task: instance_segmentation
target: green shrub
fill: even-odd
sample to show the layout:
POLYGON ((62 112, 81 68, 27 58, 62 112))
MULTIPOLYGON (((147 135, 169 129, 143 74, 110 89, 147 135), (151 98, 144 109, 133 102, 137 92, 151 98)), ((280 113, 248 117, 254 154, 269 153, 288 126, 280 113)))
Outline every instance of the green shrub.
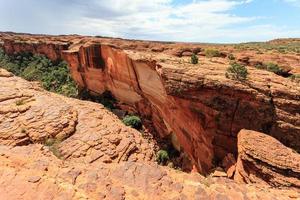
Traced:
POLYGON ((192 54, 191 59, 191 63, 194 64, 198 64, 199 59, 198 58, 196 54, 192 54))
POLYGON ((300 74, 294 74, 288 78, 292 79, 290 80, 297 83, 300 83, 300 74))
POLYGON ((129 126, 138 130, 142 128, 142 123, 141 119, 137 116, 130 116, 128 115, 124 117, 122 121, 123 121, 123 123, 127 126, 129 126))
POLYGON ((221 55, 221 54, 218 50, 214 49, 206 49, 205 52, 205 56, 210 58, 215 57, 220 57, 221 55))
POLYGON ((45 140, 44 145, 46 146, 50 146, 54 145, 55 142, 56 144, 56 140, 53 138, 49 138, 45 140))
POLYGON ((115 109, 115 106, 116 100, 111 93, 112 92, 106 91, 100 95, 93 95, 90 91, 86 89, 82 89, 81 91, 80 89, 79 95, 78 95, 80 99, 100 103, 106 108, 109 110, 111 110, 115 109))
POLYGON ((236 63, 232 63, 227 69, 227 71, 225 75, 228 78, 236 80, 243 81, 247 79, 248 73, 247 68, 244 66, 240 64, 236 63))
POLYGON ((233 54, 229 54, 228 57, 229 60, 235 60, 235 58, 233 54))
POLYGON ((281 76, 286 77, 289 75, 288 72, 288 67, 286 67, 286 70, 285 70, 277 64, 275 63, 270 62, 268 63, 258 64, 255 66, 256 68, 266 70, 274 73, 281 76))
POLYGON ((18 100, 15 102, 16 106, 20 106, 25 104, 25 100, 23 99, 19 99, 21 100, 18 100))
POLYGON ((34 55, 31 53, 21 53, 10 55, 6 55, 2 48, 0 51, 0 66, 6 69, 14 74, 23 78, 29 81, 40 81, 45 89, 49 91, 54 92, 70 97, 78 97, 78 89, 76 84, 72 79, 70 75, 69 69, 66 63, 61 61, 53 62, 48 59, 42 55, 34 55))
POLYGON ((266 71, 266 66, 263 64, 259 64, 261 63, 257 64, 256 63, 255 68, 260 69, 265 69, 266 71))
POLYGON ((63 158, 60 149, 59 151, 59 147, 60 143, 64 140, 63 139, 53 138, 49 138, 44 141, 44 145, 48 147, 49 149, 53 154, 54 155, 58 158, 61 159, 63 158))
POLYGON ((283 70, 278 64, 272 63, 267 63, 266 65, 266 69, 269 71, 279 75, 282 74, 283 70))
POLYGON ((166 163, 170 158, 168 152, 165 150, 160 150, 157 152, 156 159, 159 164, 161 164, 165 165, 166 163))
POLYGON ((26 129, 25 128, 21 128, 21 133, 26 133, 26 129))

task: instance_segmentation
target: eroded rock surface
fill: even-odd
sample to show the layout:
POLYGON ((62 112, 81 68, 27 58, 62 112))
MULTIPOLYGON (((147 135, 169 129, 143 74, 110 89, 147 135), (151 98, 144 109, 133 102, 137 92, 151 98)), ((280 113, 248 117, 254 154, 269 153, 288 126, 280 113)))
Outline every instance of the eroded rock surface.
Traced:
POLYGON ((11 147, 0 145, 0 199, 12 200, 19 199, 25 200, 38 199, 62 199, 67 200, 72 199, 106 199, 110 200, 153 199, 200 199, 213 200, 217 199, 224 200, 245 200, 249 199, 254 200, 266 199, 275 200, 295 199, 300 198, 298 191, 288 190, 277 190, 265 187, 250 185, 239 185, 231 180, 219 178, 205 178, 198 174, 186 174, 181 172, 168 169, 152 164, 144 164, 132 162, 127 162, 106 164, 102 163, 94 164, 90 164, 59 160, 44 146, 37 144, 31 144, 27 146, 11 147))
POLYGON ((300 198, 299 191, 295 189, 273 189, 265 186, 245 185, 240 185, 229 179, 212 177, 205 178, 199 174, 194 173, 188 174, 165 167, 159 166, 153 162, 153 149, 155 144, 143 138, 139 132, 123 125, 118 118, 109 112, 101 105, 89 102, 71 99, 44 91, 35 83, 28 82, 11 74, 4 70, 0 69, 0 132, 0 199, 11 200, 21 199, 25 200, 38 199, 100 199, 117 200, 128 199, 220 199, 224 200, 271 199, 295 199, 300 198), (50 138, 63 139, 59 143, 48 146, 44 145, 45 140, 50 138), (21 104, 18 100, 22 100, 21 104))
MULTIPOLYGON (((18 35, 3 33, 1 37, 5 51, 9 53, 25 51, 44 54, 51 58, 62 58, 68 62, 74 80, 82 87, 99 94, 109 89, 121 104, 125 104, 153 122, 156 129, 162 137, 172 136, 178 149, 185 151, 201 173, 207 173, 213 166, 213 160, 222 161, 228 153, 237 156, 237 133, 244 128, 263 132, 276 138, 286 145, 300 152, 300 84, 270 72, 254 68, 256 58, 263 61, 282 60, 286 64, 293 66, 293 71, 298 72, 300 67, 294 67, 299 61, 299 56, 295 55, 286 56, 269 54, 263 56, 250 52, 237 53, 237 59, 247 60, 249 75, 247 82, 242 83, 225 78, 225 73, 230 61, 222 51, 225 56, 214 58, 206 58, 201 50, 210 46, 191 44, 169 44, 153 42, 131 41, 118 39, 77 36, 62 36, 18 35), (191 65, 189 56, 191 52, 198 53, 200 60, 200 65, 191 65), (43 51, 51 43, 58 51, 53 51, 50 47, 49 52, 43 51), (246 56, 250 59, 242 59, 246 56), (57 55, 53 56, 53 52, 57 55)), ((228 47, 227 52, 234 52, 233 47, 228 47)))
POLYGON ((239 182, 249 183, 253 183, 268 184, 272 186, 280 186, 300 188, 300 155, 291 149, 286 147, 281 143, 277 140, 265 134, 253 131, 246 130, 242 130, 238 135, 238 158, 235 176, 235 180, 239 182))
POLYGON ((105 162, 117 162, 129 160, 143 160, 148 161, 153 159, 154 148, 154 144, 144 139, 138 131, 131 129, 120 123, 119 119, 99 104, 71 99, 44 91, 36 83, 32 83, 11 75, 6 70, 0 70, 0 144, 11 146, 18 146, 36 143, 47 144, 51 138, 55 143, 55 150, 63 159, 75 159, 81 162, 86 162, 91 163, 96 161, 105 162))

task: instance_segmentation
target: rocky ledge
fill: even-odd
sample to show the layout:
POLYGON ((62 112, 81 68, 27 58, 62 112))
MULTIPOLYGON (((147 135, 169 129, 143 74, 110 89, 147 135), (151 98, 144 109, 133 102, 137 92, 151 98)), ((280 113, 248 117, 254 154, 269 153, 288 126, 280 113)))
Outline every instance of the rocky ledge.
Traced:
MULTIPOLYGON (((274 73, 253 67, 249 59, 238 58, 243 51, 235 50, 231 47, 224 48, 218 47, 213 47, 222 51, 219 57, 204 57, 203 49, 212 47, 207 45, 195 44, 185 44, 132 41, 119 39, 76 36, 51 36, 2 33, 0 36, 4 50, 9 54, 17 52, 29 52, 43 54, 52 59, 64 59, 68 64, 73 78, 81 88, 85 88, 96 94, 101 94, 108 90, 124 107, 133 110, 152 122, 157 131, 162 137, 171 138, 178 150, 187 153, 199 172, 206 174, 213 168, 215 163, 220 163, 227 156, 231 154, 237 157, 237 133, 244 128, 265 133, 277 139, 285 145, 300 152, 300 87, 298 83, 274 73), (227 56, 230 52, 235 54, 238 60, 243 62, 247 60, 249 75, 247 81, 241 82, 226 78, 225 73, 230 61, 227 56), (189 56, 193 53, 199 54, 200 63, 196 65, 191 65, 189 56)), ((284 60, 285 64, 296 65, 300 58, 295 54, 283 57, 279 54, 266 54, 264 59, 279 59, 284 60)), ((263 59, 260 55, 251 53, 251 59, 263 59)), ((71 118, 76 115, 71 111, 66 118, 71 118)), ((72 132, 72 126, 66 128, 66 132, 72 132)), ((297 72, 299 67, 293 65, 293 70, 297 72)))
POLYGON ((261 186, 237 184, 231 180, 223 178, 205 178, 198 174, 188 174, 155 165, 135 162, 130 162, 112 163, 108 164, 102 163, 87 164, 82 162, 63 161, 54 156, 48 149, 41 145, 37 144, 32 144, 25 146, 11 147, 0 145, 0 199, 12 200, 21 199, 25 200, 38 199, 62 199, 66 200, 77 199, 113 200, 164 199, 180 200, 184 199, 227 200, 272 200, 299 199, 300 195, 297 191, 286 189, 279 190, 261 186))
POLYGON ((265 134, 253 131, 246 130, 242 130, 238 136, 238 158, 235 176, 234 178, 237 182, 252 183, 266 184, 277 187, 291 187, 300 188, 300 155, 291 149, 286 147, 281 143, 275 139, 265 134))
MULTIPOLYGON (((153 163, 154 143, 143 138, 140 132, 123 125, 116 116, 109 112, 100 104, 68 98, 45 91, 36 83, 28 82, 11 74, 0 68, 0 199, 22 199, 26 200, 33 199, 107 199, 111 200, 134 199, 218 199, 226 200, 249 199, 295 199, 300 198, 299 189, 289 187, 277 189, 265 185, 239 184, 225 177, 220 177, 213 175, 206 178, 197 173, 189 174, 153 163), (49 143, 49 138, 58 142, 49 143)), ((241 148, 239 148, 240 155, 237 165, 237 174, 245 174, 239 166, 243 165, 247 175, 252 175, 248 171, 244 161, 253 161, 243 155, 259 155, 254 158, 267 162, 263 147, 257 151, 245 141, 243 134, 252 142, 251 137, 258 138, 259 144, 264 145, 265 134, 242 131, 239 136, 241 148)), ((299 156, 280 145, 274 139, 270 139, 280 150, 287 160, 295 160, 284 165, 285 169, 289 169, 295 173, 299 173, 299 156)), ((278 167, 285 163, 280 159, 274 160, 271 165, 278 167)), ((297 180, 293 179, 294 186, 299 186, 297 180)), ((258 163, 253 163, 258 168, 262 166, 258 163)), ((269 168, 267 172, 272 172, 273 168, 269 168)), ((288 178, 284 183, 291 182, 288 178)), ((250 182, 260 182, 256 179, 250 182)))
POLYGON ((65 160, 74 159, 79 162, 92 163, 104 162, 106 163, 126 161, 136 161, 138 160, 149 161, 154 159, 154 144, 143 138, 141 133, 122 124, 116 116, 109 112, 100 104, 68 98, 45 91, 39 87, 37 83, 29 82, 15 76, 0 68, 0 144, 10 146, 23 146, 38 143, 47 146, 59 157, 65 160))

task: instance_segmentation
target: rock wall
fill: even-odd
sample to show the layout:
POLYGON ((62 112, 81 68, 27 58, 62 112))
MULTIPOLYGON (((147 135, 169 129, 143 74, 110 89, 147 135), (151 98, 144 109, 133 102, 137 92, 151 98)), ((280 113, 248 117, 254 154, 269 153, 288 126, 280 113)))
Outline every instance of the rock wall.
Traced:
POLYGON ((8 54, 12 54, 16 52, 30 52, 34 54, 41 54, 45 55, 50 59, 54 61, 62 58, 61 55, 62 51, 68 49, 69 44, 65 43, 54 43, 38 42, 22 41, 18 41, 6 39, 3 39, 3 44, 2 46, 8 54))
POLYGON ((38 144, 32 144, 27 146, 9 147, 0 145, 0 199, 10 200, 55 199, 65 199, 80 200, 85 199, 92 200, 96 199, 125 200, 138 200, 136 199, 150 200, 154 199, 163 200, 186 199, 186 200, 203 199, 240 200, 258 200, 262 199, 287 200, 294 200, 300 198, 300 193, 296 190, 286 189, 282 190, 254 185, 240 185, 230 180, 219 178, 205 178, 198 174, 188 174, 151 164, 138 162, 104 163, 91 164, 89 163, 69 161, 61 161, 51 154, 48 149, 38 144))
POLYGON ((270 185, 274 187, 291 187, 300 188, 300 155, 294 152, 293 150, 286 147, 274 138, 264 134, 258 132, 246 130, 241 130, 238 135, 238 160, 234 179, 238 182, 243 183, 254 183, 265 184, 270 185))
POLYGON ((145 58, 136 52, 123 50, 108 44, 93 43, 89 42, 79 45, 71 45, 67 51, 64 46, 58 47, 46 44, 36 47, 29 48, 27 43, 23 46, 18 43, 4 41, 4 47, 7 53, 22 51, 28 51, 42 53, 52 59, 61 57, 68 62, 74 80, 81 86, 100 94, 108 89, 122 103, 129 105, 146 118, 150 118, 159 133, 162 137, 171 136, 180 143, 180 148, 187 153, 200 172, 207 173, 213 165, 213 161, 220 161, 229 153, 237 154, 237 133, 243 128, 260 131, 274 136, 287 145, 297 150, 300 150, 300 124, 299 117, 300 99, 299 88, 292 89, 288 84, 282 85, 283 78, 275 76, 268 72, 250 71, 256 79, 244 84, 225 79, 223 67, 219 71, 215 69, 196 69, 184 66, 176 66, 158 62, 153 59, 145 58), (41 51, 44 49, 49 51, 41 51))
POLYGON ((136 130, 126 126, 113 114, 106 109, 100 104, 66 97, 45 91, 37 83, 25 81, 21 78, 15 76, 0 68, 0 146, 5 146, 9 147, 18 146, 27 146, 30 150, 30 144, 42 144, 49 147, 53 154, 65 161, 75 161, 81 163, 93 164, 106 163, 117 163, 125 161, 137 161, 146 162, 154 160, 154 156, 155 142, 150 139, 143 138, 142 134, 136 130))
POLYGON ((200 172, 207 172, 211 166, 214 153, 212 143, 212 136, 209 132, 205 132, 199 121, 198 115, 190 110, 190 104, 188 100, 175 97, 167 94, 165 88, 159 67, 156 63, 146 60, 132 59, 122 50, 106 45, 101 45, 100 50, 98 44, 93 44, 86 47, 81 47, 77 53, 70 51, 63 52, 63 57, 70 65, 73 76, 79 84, 97 93, 101 93, 107 90, 111 91, 114 96, 123 103, 133 106, 137 111, 145 117, 150 118, 158 131, 163 137, 175 133, 181 145, 186 153, 188 153, 199 168, 200 172), (92 57, 97 57, 102 60, 105 64, 104 66, 97 66, 98 60, 92 57), (98 51, 93 51, 98 48, 98 51))

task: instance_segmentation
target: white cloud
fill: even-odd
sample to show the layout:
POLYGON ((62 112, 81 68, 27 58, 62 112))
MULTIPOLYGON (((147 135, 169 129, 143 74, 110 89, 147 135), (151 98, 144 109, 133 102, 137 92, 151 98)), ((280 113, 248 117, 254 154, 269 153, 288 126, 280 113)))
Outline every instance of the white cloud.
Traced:
POLYGON ((184 4, 174 5, 171 0, 155 0, 151 1, 137 0, 107 0, 106 2, 94 0, 88 3, 79 5, 82 9, 87 11, 82 18, 73 21, 72 25, 73 29, 78 27, 86 32, 92 32, 96 34, 141 39, 187 41, 203 41, 209 38, 221 29, 236 24, 250 22, 257 18, 251 17, 242 17, 229 14, 229 11, 238 6, 249 3, 253 0, 238 1, 228 0, 218 0, 194 1, 184 4), (85 9, 91 7, 94 9, 85 9))
MULTIPOLYGON (((0 7, 4 8, 0 14, 1 21, 0 30, 5 31, 11 31, 54 34, 68 34, 75 33, 87 35, 99 35, 137 39, 160 40, 185 41, 198 42, 235 42, 266 39, 271 39, 271 37, 284 36, 297 33, 297 30, 283 31, 282 27, 280 28, 264 24, 255 26, 262 18, 258 16, 241 16, 232 14, 234 9, 238 9, 249 4, 255 0, 190 0, 186 1, 164 0, 84 0, 54 0, 50 1, 44 0, 0 0, 0 7)), ((300 2, 295 0, 284 0, 292 2, 300 2)))

